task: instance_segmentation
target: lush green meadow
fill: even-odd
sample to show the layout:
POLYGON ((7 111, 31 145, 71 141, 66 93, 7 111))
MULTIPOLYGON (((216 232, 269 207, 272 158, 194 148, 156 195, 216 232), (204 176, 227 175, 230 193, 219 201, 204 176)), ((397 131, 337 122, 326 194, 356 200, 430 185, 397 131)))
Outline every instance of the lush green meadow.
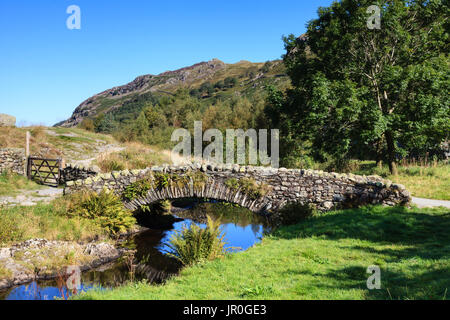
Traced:
POLYGON ((282 227, 265 237, 262 242, 244 252, 229 254, 224 258, 183 269, 180 275, 171 279, 162 285, 150 285, 142 282, 129 284, 112 290, 91 291, 75 297, 79 299, 448 299, 450 283, 450 213, 448 209, 407 209, 400 207, 389 208, 378 206, 348 210, 336 211, 314 216, 296 225, 282 227), (381 290, 368 290, 366 284, 368 276, 367 267, 375 264, 381 268, 381 290))

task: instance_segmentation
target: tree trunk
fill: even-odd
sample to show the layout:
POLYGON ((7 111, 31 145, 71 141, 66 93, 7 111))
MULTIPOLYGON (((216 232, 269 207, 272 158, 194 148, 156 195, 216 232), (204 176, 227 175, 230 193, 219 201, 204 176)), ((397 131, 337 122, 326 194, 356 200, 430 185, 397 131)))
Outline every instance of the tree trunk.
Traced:
POLYGON ((382 169, 384 157, 383 152, 383 137, 381 137, 376 144, 376 167, 381 170, 382 169))
POLYGON ((389 130, 385 132, 386 141, 387 145, 387 152, 389 168, 392 175, 397 175, 398 173, 395 156, 395 144, 393 136, 392 131, 389 130))
POLYGON ((383 160, 379 159, 376 161, 376 165, 378 169, 382 169, 383 163, 382 165, 382 161, 383 160))

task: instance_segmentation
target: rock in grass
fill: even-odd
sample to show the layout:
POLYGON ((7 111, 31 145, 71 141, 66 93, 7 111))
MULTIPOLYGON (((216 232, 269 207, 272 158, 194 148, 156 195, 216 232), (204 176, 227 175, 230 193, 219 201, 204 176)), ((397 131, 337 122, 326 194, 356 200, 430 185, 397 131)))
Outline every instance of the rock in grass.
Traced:
POLYGON ((9 127, 14 127, 16 123, 16 118, 13 116, 5 114, 1 114, 0 112, 0 127, 6 127, 11 126, 9 127))

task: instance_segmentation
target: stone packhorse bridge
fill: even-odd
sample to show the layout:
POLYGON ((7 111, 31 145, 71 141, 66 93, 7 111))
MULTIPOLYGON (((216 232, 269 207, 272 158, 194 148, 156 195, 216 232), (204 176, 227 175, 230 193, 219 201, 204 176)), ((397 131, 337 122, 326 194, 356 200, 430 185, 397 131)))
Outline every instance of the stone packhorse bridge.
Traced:
POLYGON ((189 166, 174 167, 170 166, 154 167, 141 170, 121 171, 101 174, 82 180, 66 182, 65 194, 84 189, 89 189, 98 192, 104 188, 108 188, 123 197, 125 207, 131 210, 136 210, 142 206, 163 200, 169 200, 185 198, 202 198, 220 200, 236 204, 249 209, 254 212, 265 214, 275 211, 292 202, 310 203, 318 209, 323 211, 338 207, 357 206, 367 204, 382 204, 386 205, 407 204, 410 200, 410 194, 402 185, 394 184, 377 176, 358 176, 351 174, 328 173, 321 171, 298 169, 272 168, 228 165, 200 164, 196 163, 189 166))

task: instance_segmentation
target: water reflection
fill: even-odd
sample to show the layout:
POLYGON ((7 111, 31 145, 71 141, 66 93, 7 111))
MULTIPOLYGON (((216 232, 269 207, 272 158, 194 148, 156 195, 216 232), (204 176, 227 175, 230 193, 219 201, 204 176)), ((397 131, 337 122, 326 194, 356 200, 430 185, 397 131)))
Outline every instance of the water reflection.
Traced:
MULTIPOLYGON (((202 203, 187 200, 177 202, 171 215, 155 215, 142 213, 137 213, 139 223, 149 228, 148 230, 129 238, 120 245, 135 250, 135 259, 137 263, 135 273, 135 280, 145 279, 153 283, 160 283, 169 277, 177 274, 181 266, 178 261, 163 253, 169 249, 166 245, 174 232, 195 222, 205 228, 206 216, 208 215, 215 219, 220 219, 222 229, 226 234, 227 247, 232 247, 234 251, 247 249, 262 239, 263 235, 268 229, 267 225, 263 219, 246 209, 218 203, 202 203)), ((130 279, 129 266, 122 260, 82 273, 82 286, 80 291, 85 291, 94 288, 110 288, 122 284, 130 279)), ((69 294, 59 289, 56 281, 39 281, 0 292, 0 299, 23 300, 49 300, 69 294)))

